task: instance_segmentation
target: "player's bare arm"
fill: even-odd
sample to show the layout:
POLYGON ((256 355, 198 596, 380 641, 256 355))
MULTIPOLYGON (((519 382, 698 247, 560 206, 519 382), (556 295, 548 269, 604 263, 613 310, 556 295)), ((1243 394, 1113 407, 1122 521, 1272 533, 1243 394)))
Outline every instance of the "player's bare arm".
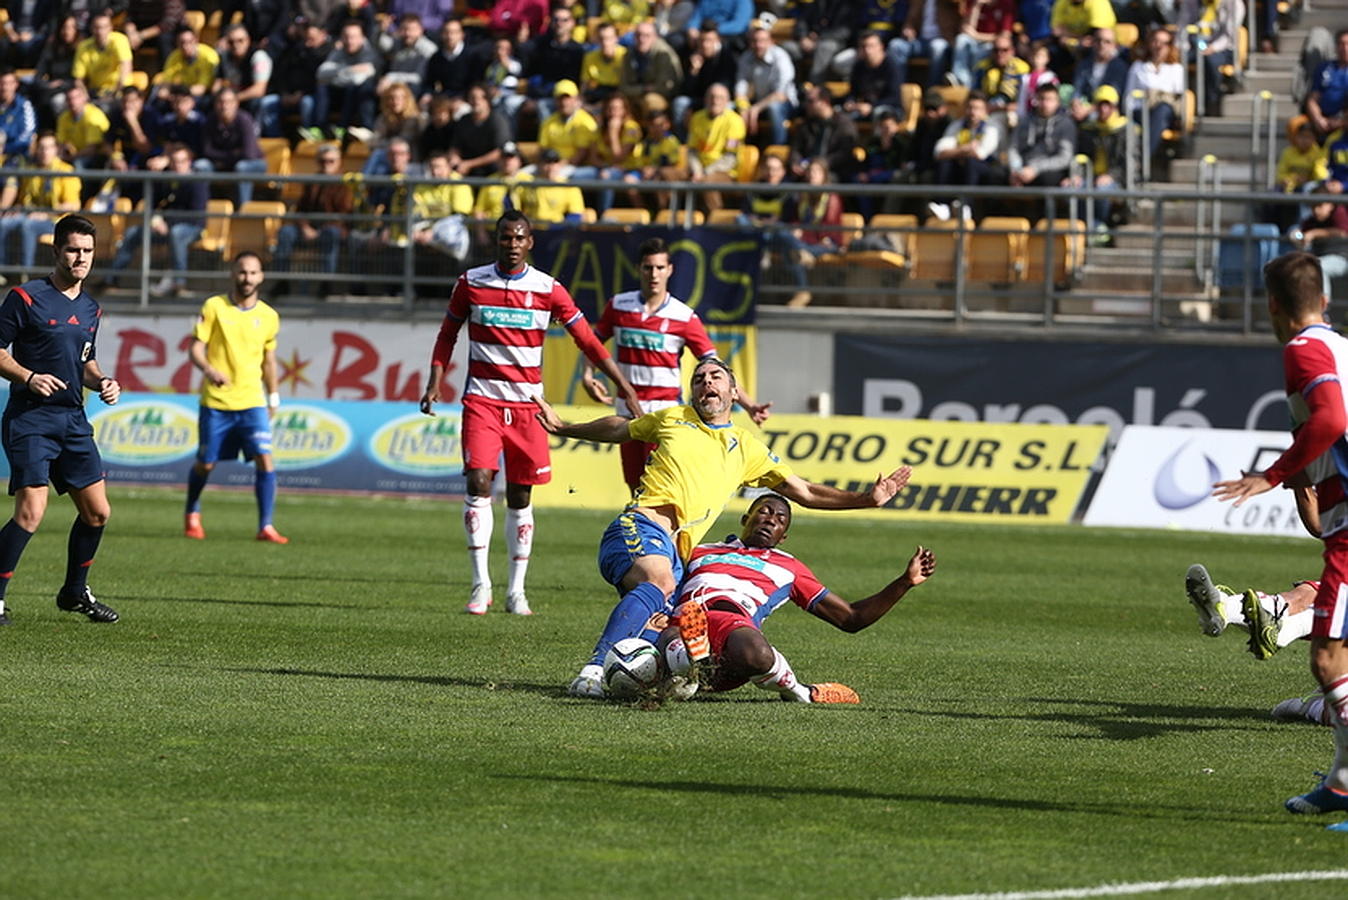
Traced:
POLYGON ((736 391, 735 402, 748 413, 751 419, 756 425, 760 425, 770 417, 770 410, 773 405, 771 401, 761 404, 756 403, 742 388, 737 386, 736 391))
POLYGON ((1318 498, 1314 487, 1309 485, 1297 485, 1291 487, 1299 516, 1304 527, 1311 536, 1317 538, 1321 536, 1321 529, 1318 505, 1318 498))
POLYGON ((566 424, 543 397, 535 397, 534 400, 540 411, 535 415, 546 431, 559 436, 590 441, 610 443, 620 443, 631 439, 629 428, 631 420, 621 416, 606 416, 584 423, 566 424))
POLYGON ((420 403, 420 409, 423 414, 435 416, 434 405, 439 402, 441 398, 440 387, 444 369, 440 364, 434 363, 431 367, 426 388, 420 403))
POLYGON ((84 386, 91 390, 97 391, 99 397, 106 405, 115 405, 120 397, 120 384, 114 379, 102 372, 96 360, 89 360, 84 366, 81 374, 84 386))
POLYGON ((854 633, 864 629, 880 619, 912 588, 926 581, 935 572, 936 560, 933 551, 919 545, 903 573, 878 592, 868 597, 850 604, 837 595, 829 592, 813 608, 812 613, 843 631, 854 633))
POLYGON ((884 506, 907 484, 911 474, 911 468, 903 465, 888 476, 880 475, 868 490, 855 492, 842 490, 831 486, 810 482, 795 475, 790 476, 775 488, 779 493, 807 508, 826 509, 844 509, 877 508, 884 506))
POLYGON ((274 349, 265 349, 262 364, 262 375, 264 387, 267 395, 267 407, 269 415, 273 414, 280 404, 279 393, 279 383, 276 358, 274 349))
POLYGON ((632 417, 636 418, 643 415, 643 410, 635 389, 622 374, 614 360, 609 356, 598 362, 599 367, 615 386, 615 388, 624 401, 632 417))
POLYGON ((194 339, 189 352, 190 357, 193 364, 212 385, 219 387, 227 386, 229 378, 209 364, 207 353, 207 344, 203 341, 194 339))
POLYGON ((33 371, 18 363, 8 351, 0 349, 0 376, 14 383, 26 385, 28 389, 42 397, 49 397, 68 386, 59 378, 50 374, 33 371))
POLYGON ((598 403, 611 406, 615 404, 614 398, 609 393, 605 384, 595 376, 595 371, 592 364, 587 363, 584 367, 581 380, 583 388, 591 399, 598 403))
POLYGON ((1220 501, 1234 501, 1234 506, 1239 507, 1248 499, 1271 490, 1274 485, 1261 473, 1247 473, 1238 479, 1218 482, 1213 485, 1214 489, 1212 496, 1220 501))

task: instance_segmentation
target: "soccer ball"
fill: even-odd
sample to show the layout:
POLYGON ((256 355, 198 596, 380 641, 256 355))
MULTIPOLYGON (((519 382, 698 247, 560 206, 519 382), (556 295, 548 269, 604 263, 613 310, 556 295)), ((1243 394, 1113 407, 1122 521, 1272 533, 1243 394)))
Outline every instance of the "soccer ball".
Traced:
POLYGON ((660 679, 660 654, 652 643, 639 638, 627 638, 617 642, 606 654, 603 665, 603 683, 608 695, 617 698, 633 698, 654 687, 660 679))

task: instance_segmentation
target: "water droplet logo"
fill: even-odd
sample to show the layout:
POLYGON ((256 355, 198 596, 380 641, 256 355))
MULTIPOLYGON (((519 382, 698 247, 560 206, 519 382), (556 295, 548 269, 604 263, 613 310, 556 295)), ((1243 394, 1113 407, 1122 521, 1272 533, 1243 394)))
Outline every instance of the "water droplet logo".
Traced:
POLYGON ((1186 440, 1161 466, 1157 473, 1153 486, 1153 497, 1161 507, 1171 510, 1182 510, 1198 504, 1211 495, 1211 485, 1220 478, 1220 470, 1217 464, 1207 455, 1203 453, 1202 458, 1206 465, 1206 480, 1195 486, 1190 487, 1181 485, 1177 473, 1182 457, 1192 442, 1186 440))

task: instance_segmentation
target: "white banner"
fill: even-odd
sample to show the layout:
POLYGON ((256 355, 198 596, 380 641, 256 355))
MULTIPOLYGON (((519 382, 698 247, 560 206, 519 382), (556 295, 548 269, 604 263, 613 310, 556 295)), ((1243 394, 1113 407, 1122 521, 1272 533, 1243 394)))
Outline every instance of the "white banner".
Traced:
POLYGON ((1308 537, 1297 515, 1291 491, 1279 488, 1254 498, 1238 508, 1211 498, 1213 482, 1236 478, 1244 471, 1263 471, 1292 443, 1289 432, 1126 426, 1110 458, 1084 519, 1086 525, 1169 528, 1188 530, 1308 537))
MULTIPOLYGON (((424 392, 431 353, 439 326, 438 321, 413 323, 354 320, 312 320, 287 317, 283 308, 277 354, 280 391, 287 398, 342 400, 370 400, 417 403, 424 392)), ((133 316, 106 314, 100 325, 97 356, 104 371, 117 377, 124 391, 190 394, 198 392, 200 375, 187 359, 195 317, 133 316)), ((463 330, 442 389, 444 402, 457 402, 465 377, 467 332, 463 330)))

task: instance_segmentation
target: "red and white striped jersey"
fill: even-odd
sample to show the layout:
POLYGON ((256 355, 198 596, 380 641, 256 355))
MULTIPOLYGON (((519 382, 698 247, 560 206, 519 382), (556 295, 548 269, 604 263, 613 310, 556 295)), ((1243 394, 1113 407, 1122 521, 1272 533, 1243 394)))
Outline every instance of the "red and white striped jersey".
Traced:
MULTIPOLYGON (((1311 393, 1327 383, 1334 383, 1341 394, 1348 393, 1348 341, 1327 325, 1317 324, 1305 328, 1284 346, 1285 387, 1294 431, 1306 425, 1311 414, 1307 398, 1311 393)), ((1316 488, 1322 538, 1348 529, 1348 435, 1338 433, 1326 453, 1305 465, 1305 471, 1316 488)))
POLYGON ((542 349, 550 321, 556 321, 566 327, 577 345, 595 365, 610 357, 566 289, 553 276, 527 265, 519 273, 505 274, 494 263, 474 268, 462 274, 455 286, 433 351, 432 362, 447 367, 460 328, 467 321, 470 340, 468 374, 463 396, 475 396, 505 403, 532 404, 533 397, 542 395, 542 349))
POLYGON ((686 575, 680 590, 679 602, 695 599, 704 605, 716 599, 730 600, 760 627, 767 616, 788 600, 809 611, 828 591, 806 565, 787 552, 772 548, 752 548, 731 536, 725 542, 699 545, 693 549, 686 567, 686 575))
POLYGON ((594 329, 601 342, 616 337, 617 364, 642 401, 646 413, 682 404, 682 384, 680 357, 685 345, 698 359, 715 355, 716 350, 697 314, 686 304, 668 294, 658 310, 648 313, 639 290, 616 294, 603 311, 594 329))

